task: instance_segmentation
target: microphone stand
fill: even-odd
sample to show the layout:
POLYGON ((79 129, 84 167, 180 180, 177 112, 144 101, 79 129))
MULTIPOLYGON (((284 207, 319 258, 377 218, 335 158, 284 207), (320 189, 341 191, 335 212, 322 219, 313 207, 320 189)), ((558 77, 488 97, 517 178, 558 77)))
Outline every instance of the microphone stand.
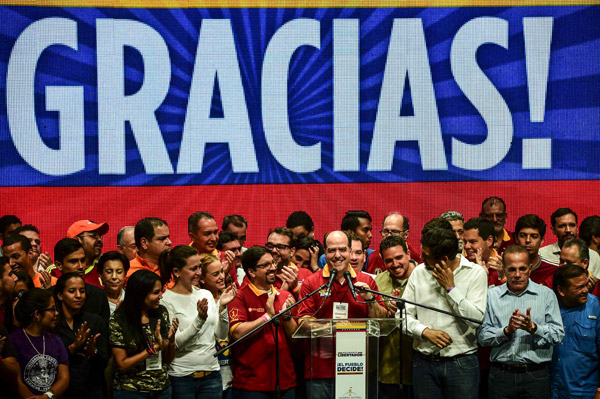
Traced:
POLYGON ((275 350, 275 371, 276 373, 275 378, 274 399, 280 399, 279 373, 280 365, 278 341, 278 327, 280 324, 280 320, 283 315, 291 310, 327 286, 326 282, 319 287, 287 308, 282 310, 267 321, 250 331, 240 338, 217 351, 213 356, 216 357, 243 341, 247 339, 255 333, 261 330, 271 323, 275 326, 275 334, 274 338, 275 350))
POLYGON ((440 309, 426 305, 414 302, 398 297, 392 295, 386 294, 376 291, 362 287, 355 286, 355 290, 360 290, 371 293, 375 295, 380 295, 380 296, 389 298, 398 302, 407 303, 416 306, 431 310, 436 312, 444 314, 473 323, 478 324, 482 324, 482 321, 450 312, 440 309))

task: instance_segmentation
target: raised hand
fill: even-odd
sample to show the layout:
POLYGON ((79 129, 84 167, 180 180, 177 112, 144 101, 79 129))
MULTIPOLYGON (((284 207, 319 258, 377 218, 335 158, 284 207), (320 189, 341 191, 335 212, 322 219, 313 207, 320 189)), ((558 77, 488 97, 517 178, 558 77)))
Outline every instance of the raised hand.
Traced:
POLYGON ((52 284, 51 283, 51 276, 47 271, 43 270, 38 273, 40 273, 40 277, 39 279, 41 286, 41 288, 46 289, 50 288, 52 284))
POLYGON ((292 292, 296 288, 298 284, 298 272, 297 268, 290 266, 284 266, 278 274, 278 278, 279 276, 283 282, 281 289, 292 292))
POLYGON ((83 322, 79 329, 77 331, 76 337, 73 343, 68 348, 71 353, 75 353, 84 343, 86 343, 87 338, 91 330, 87 328, 87 322, 83 322))
POLYGON ((203 320, 206 320, 207 318, 208 306, 208 302, 206 298, 202 298, 204 299, 198 300, 197 305, 198 317, 203 320))
POLYGON ((452 269, 447 265, 445 261, 440 261, 441 265, 437 263, 434 266, 432 273, 433 276, 443 288, 447 291, 454 286, 454 275, 452 269))
POLYGON ((231 267, 236 267, 234 266, 235 254, 230 250, 226 250, 223 256, 221 261, 223 268, 223 273, 228 274, 231 267))
POLYGON ((86 356, 90 357, 96 354, 97 350, 97 341, 100 336, 100 332, 88 339, 86 344, 84 348, 84 352, 86 356))
POLYGON ((179 321, 178 318, 174 317, 172 321, 172 323, 168 333, 167 340, 167 344, 173 344, 175 339, 175 335, 179 325, 179 321))
POLYGON ((274 304, 275 298, 277 294, 274 291, 268 298, 265 306, 267 315, 272 318, 275 313, 274 304))
POLYGON ((236 286, 235 283, 234 283, 224 290, 220 297, 220 304, 221 306, 225 306, 235 299, 236 296, 238 291, 236 286))

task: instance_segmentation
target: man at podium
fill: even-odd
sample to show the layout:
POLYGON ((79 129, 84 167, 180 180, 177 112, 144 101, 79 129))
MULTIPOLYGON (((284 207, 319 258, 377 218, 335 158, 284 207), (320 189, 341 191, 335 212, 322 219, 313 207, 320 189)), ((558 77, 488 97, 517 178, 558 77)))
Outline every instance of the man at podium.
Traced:
MULTIPOLYGON (((322 285, 328 283, 333 274, 335 279, 331 285, 331 294, 327 297, 327 290, 323 289, 318 293, 307 299, 300 307, 299 316, 306 318, 327 319, 378 318, 385 318, 388 312, 380 303, 381 299, 378 295, 358 290, 354 294, 347 280, 349 277, 354 287, 362 287, 377 291, 377 286, 372 277, 352 268, 349 263, 350 253, 350 238, 347 232, 341 231, 334 231, 325 234, 325 255, 327 263, 323 269, 313 274, 305 280, 301 288, 300 298, 304 297, 322 285), (350 273, 346 278, 344 272, 350 273), (332 273, 333 268, 338 273, 332 273)), ((305 376, 307 383, 307 394, 309 399, 329 399, 334 397, 335 356, 332 339, 325 339, 317 352, 306 357, 306 367, 305 376)))

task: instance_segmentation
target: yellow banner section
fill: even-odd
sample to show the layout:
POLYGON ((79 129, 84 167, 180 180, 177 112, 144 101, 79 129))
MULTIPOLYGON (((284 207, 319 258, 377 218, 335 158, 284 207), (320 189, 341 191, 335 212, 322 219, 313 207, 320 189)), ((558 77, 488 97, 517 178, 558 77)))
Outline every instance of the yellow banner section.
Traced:
POLYGON ((32 1, 0 0, 0 5, 55 7, 101 7, 124 8, 393 8, 461 7, 491 7, 556 6, 600 5, 600 0, 454 0, 435 1, 431 0, 392 0, 388 1, 350 0, 345 1, 335 0, 225 0, 93 0, 38 0, 32 1))

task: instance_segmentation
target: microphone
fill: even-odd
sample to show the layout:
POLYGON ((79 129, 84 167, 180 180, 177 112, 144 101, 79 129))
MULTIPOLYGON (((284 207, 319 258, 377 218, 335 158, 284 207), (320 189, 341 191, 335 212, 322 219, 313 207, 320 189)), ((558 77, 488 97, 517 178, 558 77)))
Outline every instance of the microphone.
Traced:
POLYGON ((327 284, 326 291, 325 299, 327 299, 331 294, 331 289, 336 277, 337 273, 338 273, 337 269, 333 268, 332 268, 330 272, 330 276, 329 280, 327 284))
POLYGON ((343 274, 345 279, 347 282, 352 295, 355 301, 357 301, 356 291, 351 279, 351 275, 349 271, 347 269, 343 274))

